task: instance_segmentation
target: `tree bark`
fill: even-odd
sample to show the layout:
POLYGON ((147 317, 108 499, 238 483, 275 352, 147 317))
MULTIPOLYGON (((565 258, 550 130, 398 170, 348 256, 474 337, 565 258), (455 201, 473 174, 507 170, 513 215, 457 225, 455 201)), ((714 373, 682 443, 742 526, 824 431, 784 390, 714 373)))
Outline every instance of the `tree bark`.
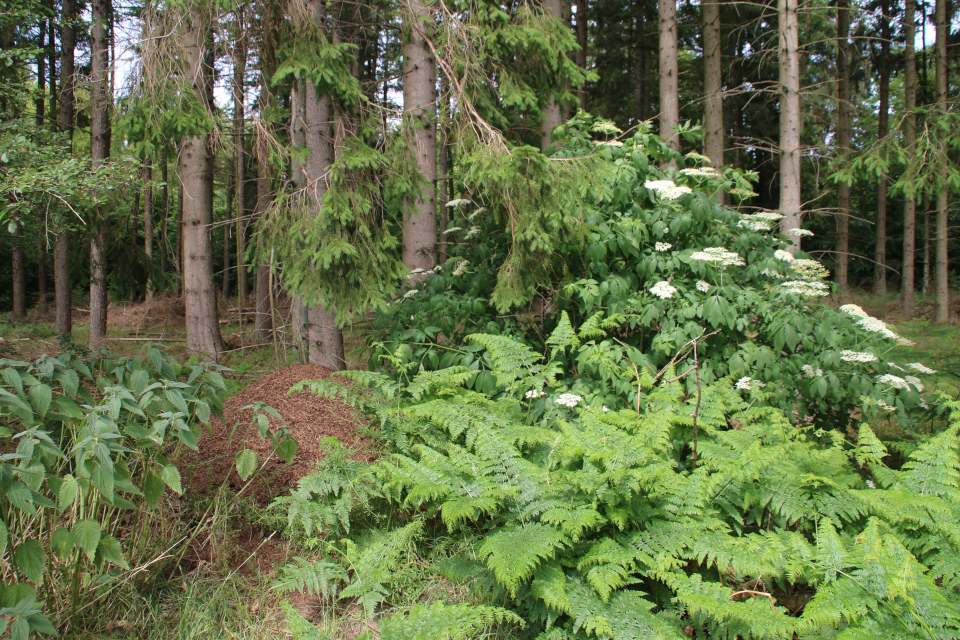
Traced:
MULTIPOLYGON (((273 332, 273 318, 271 312, 271 294, 270 265, 261 260, 257 267, 255 277, 255 300, 254 333, 257 342, 263 342, 269 340, 273 332)), ((268 167, 261 157, 257 165, 257 202, 255 216, 259 219, 270 206, 273 199, 272 183, 268 167)))
MULTIPOLYGON (((850 56, 849 27, 850 19, 849 0, 837 0, 836 9, 837 43, 837 89, 838 111, 837 126, 838 152, 841 164, 850 151, 851 130, 850 99, 850 56)), ((838 285, 841 301, 846 301, 849 296, 849 216, 851 197, 851 187, 842 181, 838 186, 837 236, 836 243, 836 281, 838 285)))
MULTIPOLYGON (((405 64, 410 63, 415 68, 419 66, 435 69, 433 58, 422 44, 428 33, 425 27, 418 29, 414 27, 412 41, 404 46, 405 64)), ((553 130, 563 122, 563 116, 560 104, 556 99, 552 99, 543 109, 541 124, 541 150, 546 150, 550 145, 553 130)), ((421 73, 416 82, 421 87, 412 89, 417 92, 418 99, 416 103, 417 109, 431 103, 428 99, 430 94, 426 93, 426 82, 431 81, 431 87, 435 84, 435 80, 428 80, 425 73, 421 73)), ((563 19, 564 0, 544 0, 543 5, 547 14, 561 20, 563 19)), ((411 2, 414 13, 413 21, 415 25, 424 25, 423 18, 431 15, 430 9, 419 0, 411 2)), ((404 87, 406 110, 407 77, 405 74, 404 87)), ((435 74, 431 70, 431 78, 435 74)))
MULTIPOLYGON (((242 5, 238 11, 238 37, 234 47, 233 91, 234 109, 235 154, 234 162, 236 233, 236 265, 238 301, 241 312, 247 295, 246 273, 243 267, 244 262, 246 225, 245 218, 245 184, 246 162, 245 133, 245 82, 247 59, 247 44, 245 26, 245 12, 242 5)), ((225 272, 225 282, 229 282, 228 272, 225 272)))
POLYGON ((11 318, 13 322, 23 322, 26 318, 26 297, 25 274, 25 260, 22 246, 24 234, 22 222, 17 221, 17 231, 13 234, 12 263, 12 278, 13 282, 12 301, 12 311, 11 318))
POLYGON ((637 0, 637 16, 635 21, 637 32, 635 40, 633 65, 634 69, 634 111, 637 123, 647 120, 647 105, 648 101, 647 90, 647 56, 646 33, 647 29, 646 14, 646 0, 637 0))
MULTIPOLYGON (((188 350, 205 358, 216 359, 222 349, 213 267, 211 230, 213 199, 213 155, 211 134, 206 133, 189 137, 184 143, 180 156, 180 179, 183 203, 183 276, 186 316, 186 337, 188 350)), ((186 68, 185 78, 190 79, 195 98, 210 111, 213 104, 213 52, 210 46, 209 26, 198 8, 190 9, 184 29, 181 34, 186 68)))
POLYGON ((47 51, 45 44, 47 24, 47 20, 41 20, 39 26, 37 65, 37 82, 38 94, 35 100, 36 124, 39 129, 46 126, 45 118, 46 104, 46 69, 47 51))
POLYGON ((43 315, 47 313, 47 256, 48 252, 47 248, 46 225, 43 215, 38 215, 38 228, 37 247, 38 257, 37 261, 38 273, 38 298, 36 308, 38 314, 43 315))
MULTIPOLYGON (((724 165, 724 134, 723 117, 721 32, 719 0, 703 0, 702 6, 703 18, 704 78, 705 101, 704 122, 704 145, 705 155, 709 157, 714 168, 721 170, 724 165)), ((723 202, 723 192, 719 191, 717 196, 723 202)))
POLYGON ((161 168, 161 180, 163 184, 161 193, 162 213, 160 233, 160 272, 165 275, 167 271, 168 251, 168 236, 169 204, 168 165, 167 148, 163 147, 160 154, 161 168))
MULTIPOLYGON (((659 118, 660 136, 668 142, 668 146, 675 151, 680 152, 680 140, 674 129, 679 126, 678 44, 676 0, 658 0, 659 27, 660 113, 659 118)), ((660 163, 664 166, 675 166, 675 161, 660 163)))
MULTIPOLYGON (((588 0, 576 0, 577 11, 576 14, 576 32, 577 42, 579 46, 576 56, 577 63, 580 68, 586 71, 587 67, 587 57, 588 35, 587 31, 589 4, 588 0)), ((586 87, 585 85, 576 90, 576 95, 579 108, 585 111, 587 107, 587 96, 586 87)))
MULTIPOLYGON (((76 0, 63 0, 61 10, 61 27, 60 86, 58 110, 58 128, 63 137, 63 143, 68 153, 72 153, 72 142, 74 123, 74 95, 75 77, 74 60, 76 39, 75 22, 77 10, 76 0)), ((72 293, 69 270, 70 264, 70 230, 66 224, 61 224, 59 230, 55 247, 55 279, 56 333, 60 339, 68 339, 72 333, 72 293)))
MULTIPOLYGON (((112 103, 109 43, 111 0, 93 0, 91 10, 91 152, 92 167, 95 172, 110 156, 111 136, 110 114, 112 103)), ((106 212, 98 205, 90 242, 90 326, 88 347, 92 350, 102 347, 107 331, 108 299, 106 281, 106 212)))
POLYGON ((146 286, 146 300, 152 299, 154 286, 151 275, 154 268, 154 198, 152 180, 153 160, 151 156, 146 161, 143 171, 144 179, 146 183, 144 189, 144 218, 143 222, 144 228, 144 248, 149 271, 146 286))
MULTIPOLYGON (((879 89, 878 138, 883 139, 889 134, 889 95, 890 73, 890 34, 889 0, 883 0, 881 4, 880 33, 879 89)), ((886 266, 886 238, 888 178, 886 172, 881 172, 878 185, 875 234, 874 269, 873 291, 876 296, 887 296, 886 266)))
MULTIPOLYGON (((936 258, 935 281, 935 306, 934 323, 945 324, 949 321, 948 242, 948 204, 947 167, 945 162, 940 170, 939 189, 936 200, 936 258)), ((948 28, 946 0, 936 0, 935 11, 936 38, 935 43, 935 56, 937 107, 938 116, 946 116, 948 105, 948 80, 947 47, 948 28)))
MULTIPOLYGON (((436 188, 437 165, 436 122, 436 62, 426 44, 434 19, 431 7, 417 0, 410 0, 408 15, 410 36, 403 46, 403 92, 405 116, 413 130, 411 144, 417 168, 424 182, 421 194, 415 203, 416 213, 404 217, 402 259, 407 268, 429 270, 437 263, 437 225, 436 188)), ((555 5, 550 8, 552 16, 561 17, 561 0, 549 0, 555 5)), ((559 124, 559 105, 555 105, 557 110, 553 116, 559 124)), ((548 117, 544 115, 544 131, 548 117)))
MULTIPOLYGON (((915 42, 915 19, 916 9, 915 0, 906 0, 904 21, 905 27, 905 84, 904 91, 905 101, 904 140, 907 151, 908 171, 913 169, 915 163, 916 125, 916 100, 917 80, 915 42)), ((904 200, 903 264, 900 296, 901 308, 909 314, 915 310, 915 245, 916 223, 916 200, 909 193, 904 200)))
MULTIPOLYGON (((780 106, 780 213, 784 216, 781 222, 781 233, 800 227, 801 211, 801 188, 800 137, 802 125, 800 103, 799 34, 797 12, 797 0, 778 0, 779 32, 779 84, 780 106)), ((799 237, 791 236, 794 249, 799 248, 799 237)))

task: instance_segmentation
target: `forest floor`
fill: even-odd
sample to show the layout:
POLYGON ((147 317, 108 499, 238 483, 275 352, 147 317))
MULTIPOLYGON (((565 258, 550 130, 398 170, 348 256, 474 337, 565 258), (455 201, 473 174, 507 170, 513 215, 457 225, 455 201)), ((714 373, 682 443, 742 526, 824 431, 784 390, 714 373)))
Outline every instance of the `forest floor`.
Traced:
MULTIPOLYGON (((335 437, 351 449, 354 459, 374 460, 382 448, 377 429, 358 418, 350 407, 338 400, 320 399, 307 392, 288 395, 289 388, 299 380, 330 379, 330 372, 319 366, 297 364, 298 352, 282 322, 279 340, 257 345, 249 323, 241 330, 236 301, 221 301, 222 331, 228 350, 222 362, 233 370, 228 374, 232 395, 226 402, 223 419, 211 422, 210 436, 201 439, 201 454, 183 453, 178 461, 184 480, 184 496, 173 496, 156 517, 178 522, 179 530, 200 528, 202 533, 189 539, 186 548, 166 553, 183 557, 179 565, 158 563, 155 574, 83 621, 82 628, 66 636, 92 640, 228 638, 257 639, 292 638, 283 604, 318 626, 318 638, 352 640, 357 637, 378 638, 375 625, 364 621, 357 604, 346 601, 332 604, 299 592, 280 597, 273 587, 277 571, 303 548, 276 533, 284 528, 285 514, 269 505, 273 498, 284 495, 324 456, 324 438, 335 437), (287 429, 299 446, 294 462, 286 464, 273 457, 249 482, 242 482, 234 469, 235 454, 245 446, 256 450, 260 461, 271 452, 252 424, 249 405, 260 402, 276 408, 284 420, 271 419, 271 428, 287 429)), ((957 324, 941 327, 931 325, 933 301, 920 298, 916 315, 904 317, 894 296, 884 299, 862 294, 852 300, 917 344, 893 349, 899 361, 920 361, 940 371, 928 380, 933 388, 956 400, 960 395, 960 329, 957 324)), ((163 342, 180 361, 186 361, 183 303, 177 298, 159 297, 148 303, 110 305, 107 348, 120 355, 135 355, 147 342, 163 342)), ((51 314, 15 326, 0 315, 0 357, 28 360, 57 351, 51 314)), ((405 593, 411 603, 428 600, 461 601, 468 596, 424 567, 413 567, 405 593)), ((365 368, 364 348, 370 325, 361 325, 345 335, 350 368, 365 368)), ((87 314, 79 307, 74 316, 75 341, 82 344, 88 336, 87 314)), ((955 301, 954 319, 960 311, 960 299, 955 301)))

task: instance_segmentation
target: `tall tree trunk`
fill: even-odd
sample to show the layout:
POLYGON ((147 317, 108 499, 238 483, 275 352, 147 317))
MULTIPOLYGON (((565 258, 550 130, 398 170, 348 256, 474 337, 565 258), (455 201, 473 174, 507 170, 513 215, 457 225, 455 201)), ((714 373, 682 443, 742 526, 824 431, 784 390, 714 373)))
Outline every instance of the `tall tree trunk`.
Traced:
POLYGON ((647 105, 648 101, 646 80, 647 74, 647 56, 646 33, 647 29, 646 14, 646 0, 636 1, 637 15, 635 19, 636 31, 633 66, 634 74, 634 84, 633 109, 637 123, 647 120, 647 105))
MULTIPOLYGON (((68 152, 72 153, 72 141, 74 125, 74 88, 75 84, 74 53, 76 41, 75 21, 77 16, 76 0, 63 0, 61 8, 61 27, 60 86, 58 110, 58 128, 63 137, 63 143, 68 152)), ((59 227, 55 250, 55 279, 56 333, 60 339, 68 339, 72 333, 72 293, 69 270, 70 266, 70 229, 65 223, 59 227)))
MULTIPOLYGON (((213 202, 213 154, 211 134, 190 136, 184 143, 180 158, 180 183, 183 201, 183 274, 186 315, 187 350, 207 358, 216 359, 222 349, 213 266, 211 229, 213 202)), ((213 51, 210 46, 210 33, 207 18, 195 4, 186 17, 186 24, 181 34, 187 77, 191 80, 194 97, 210 111, 213 105, 213 51)))
MULTIPOLYGON (((879 86, 878 138, 883 139, 889 134, 889 95, 890 73, 890 31, 889 0, 882 0, 881 7, 880 39, 879 86)), ((886 246, 887 200, 888 178, 886 172, 881 171, 878 186, 875 234, 874 269, 873 291, 876 296, 885 296, 887 292, 886 267, 886 246)))
POLYGON ((929 294, 931 278, 931 253, 930 249, 931 245, 930 220, 931 215, 930 208, 929 196, 924 196, 920 203, 919 209, 922 213, 923 223, 923 243, 922 276, 922 293, 925 295, 929 294))
POLYGON ((247 60, 247 47, 245 13, 242 4, 238 10, 238 34, 233 53, 234 57, 233 84, 235 148, 234 167, 236 221, 236 257, 237 289, 241 314, 246 295, 246 273, 243 267, 245 248, 244 244, 246 226, 245 219, 245 176, 246 160, 245 137, 245 80, 247 60))
POLYGON ((13 282, 12 301, 12 315, 11 319, 15 322, 23 322, 26 318, 26 297, 25 274, 25 260, 22 245, 24 236, 23 223, 18 221, 16 231, 13 235, 12 262, 12 278, 13 282))
POLYGON ((38 265, 38 298, 36 308, 38 314, 43 315, 47 313, 47 272, 46 268, 48 251, 47 246, 46 224, 43 216, 38 214, 38 235, 37 239, 38 265))
POLYGON ((450 94, 449 82, 444 74, 441 78, 439 132, 439 141, 440 151, 438 183, 438 259, 441 264, 446 262, 448 255, 448 246, 446 230, 448 226, 448 209, 447 205, 449 162, 448 136, 449 132, 450 94))
MULTIPOLYGON (((836 9, 837 41, 837 88, 838 108, 837 129, 838 147, 837 151, 841 158, 841 164, 850 151, 851 130, 850 97, 850 58, 849 25, 850 21, 849 0, 837 0, 836 9)), ((842 181, 838 186, 837 236, 836 243, 836 280, 839 289, 841 301, 846 301, 849 296, 849 215, 851 199, 851 187, 842 181)))
MULTIPOLYGON (((437 164, 436 123, 436 62, 426 44, 434 20, 432 7, 418 0, 409 0, 409 40, 403 44, 403 92, 405 116, 411 127, 411 147, 418 170, 424 182, 422 193, 415 203, 416 213, 404 217, 402 259, 407 268, 429 270, 437 263, 437 227, 436 186, 437 164)), ((561 0, 550 0, 550 14, 561 17, 561 0)), ((556 111, 553 116, 559 125, 559 105, 555 105, 556 111)))
MULTIPOLYGON (((109 43, 111 8, 111 0, 92 0, 91 27, 91 151, 92 167, 95 172, 109 158, 111 142, 111 131, 110 114, 112 103, 109 43)), ((88 345, 91 350, 99 348, 106 338, 107 326, 108 301, 106 281, 106 255, 105 251, 106 231, 105 213, 98 204, 97 218, 91 233, 90 258, 91 279, 90 284, 90 328, 88 345)))
MULTIPOLYGON (((587 31, 589 4, 588 0, 576 0, 577 11, 576 12, 576 32, 577 42, 579 46, 576 56, 577 63, 580 68, 586 71, 587 67, 587 57, 588 35, 587 31)), ((587 98, 586 85, 579 87, 576 93, 579 108, 583 110, 587 109, 587 98)))
MULTIPOLYGON (((235 185, 233 172, 231 170, 226 187, 226 204, 223 228, 222 263, 222 285, 221 294, 224 299, 229 297, 231 282, 230 273, 231 251, 230 241, 233 219, 232 213, 234 202, 235 185)), ((231 154, 231 160, 235 160, 234 154, 231 154)))
POLYGON ((50 102, 49 107, 50 128, 56 129, 57 123, 55 119, 58 115, 59 96, 57 88, 57 75, 58 71, 57 66, 56 43, 56 30, 54 19, 55 9, 53 0, 49 0, 47 5, 51 16, 47 21, 48 25, 47 63, 50 102))
MULTIPOLYGON (((916 125, 916 100, 917 80, 915 42, 915 25, 916 9, 915 0, 906 0, 905 11, 905 81, 904 93, 905 99, 904 140, 907 150, 908 171, 913 169, 915 163, 916 125)), ((915 260, 916 202, 913 196, 908 194, 904 201, 903 264, 900 296, 901 308, 911 314, 915 307, 915 260)))
POLYGON ((160 158, 161 166, 161 180, 163 184, 161 193, 162 213, 160 233, 160 272, 166 275, 168 264, 168 241, 169 203, 168 166, 167 148, 164 146, 161 150, 160 158))
MULTIPOLYGON (((154 197, 152 180, 153 158, 148 156, 143 169, 144 179, 146 183, 144 189, 144 218, 143 222, 144 228, 144 248, 150 275, 154 268, 154 197)), ((152 278, 149 274, 146 286, 146 300, 152 299, 154 290, 154 284, 152 278)))
POLYGON ((41 20, 39 26, 37 65, 37 81, 38 95, 35 101, 36 123, 38 128, 42 128, 46 126, 45 116, 46 106, 46 70, 47 50, 45 46, 47 24, 47 20, 41 20))
MULTIPOLYGON (((785 233, 800 227, 801 211, 801 188, 800 137, 802 125, 800 106, 799 30, 797 12, 797 0, 778 0, 779 32, 779 83, 780 105, 780 213, 784 216, 781 222, 781 231, 785 233)), ((799 237, 792 236, 793 247, 799 248, 799 237)))
MULTIPOLYGON (((948 206, 947 167, 945 162, 940 170, 939 183, 940 187, 936 200, 936 264, 935 287, 935 310, 934 321, 938 324, 946 324, 949 320, 948 241, 948 206)), ((935 51, 937 106, 938 115, 946 116, 948 105, 948 81, 947 46, 948 28, 946 0, 936 0, 935 13, 936 34, 935 51)))
MULTIPOLYGON (((703 22, 704 72, 705 107, 704 116, 704 145, 705 155, 709 157, 714 168, 721 170, 724 165, 724 139, 722 81, 722 58, 720 12, 719 0, 702 0, 703 22)), ((719 191, 718 196, 723 201, 723 192, 719 191)))
MULTIPOLYGON (((680 140, 675 130, 679 125, 678 42, 676 0, 658 0, 659 32, 659 64, 660 74, 659 87, 660 111, 659 120, 661 137, 667 141, 670 148, 678 152, 680 151, 680 140)), ((673 160, 661 164, 664 166, 676 166, 673 160)))
MULTIPOLYGON (((432 87, 429 95, 426 91, 426 83, 431 82, 430 88, 436 83, 433 79, 435 63, 423 43, 428 36, 426 29, 414 27, 411 41, 404 46, 405 65, 410 64, 413 68, 430 66, 430 78, 422 71, 415 81, 420 87, 411 89, 417 96, 416 104, 419 109, 431 102, 427 99, 434 93, 432 87)), ((541 150, 546 150, 550 145, 553 130, 563 122, 562 108, 557 100, 553 99, 543 108, 541 124, 541 150)), ((564 0, 544 0, 543 5, 545 10, 549 15, 562 20, 564 11, 564 0)), ((423 17, 432 15, 429 7, 418 0, 414 0, 410 3, 415 15, 413 19, 414 25, 422 25, 423 17)), ((404 93, 406 110, 407 80, 410 78, 404 73, 404 93)), ((406 263, 406 254, 403 261, 406 263)))
MULTIPOLYGON (((255 301, 254 334, 257 341, 262 342, 269 340, 273 332, 273 318, 271 312, 271 288, 270 265, 261 259, 257 266, 255 277, 255 301)), ((273 197, 272 182, 267 164, 264 157, 260 156, 257 163, 257 201, 255 215, 258 220, 265 213, 272 203, 273 197)))

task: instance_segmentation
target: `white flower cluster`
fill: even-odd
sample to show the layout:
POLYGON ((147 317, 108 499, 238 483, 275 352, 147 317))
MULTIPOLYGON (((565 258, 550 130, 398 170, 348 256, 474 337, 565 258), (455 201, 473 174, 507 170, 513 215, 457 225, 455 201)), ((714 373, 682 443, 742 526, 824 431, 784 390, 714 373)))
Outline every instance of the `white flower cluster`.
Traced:
POLYGON ((914 386, 918 392, 923 392, 925 387, 924 386, 920 379, 914 376, 909 376, 905 376, 905 381, 910 384, 914 386))
POLYGON ((896 411, 896 407, 890 405, 881 399, 877 401, 877 407, 886 411, 891 412, 896 411))
POLYGON ((796 237, 812 236, 816 235, 811 231, 806 229, 797 228, 787 230, 787 234, 796 237))
POLYGON ((464 236, 464 239, 467 240, 471 239, 475 237, 481 233, 481 229, 476 226, 472 226, 464 236))
POLYGON ((788 251, 781 249, 775 250, 774 256, 776 259, 784 261, 789 263, 795 260, 793 254, 788 251))
POLYGON ((657 282, 653 287, 650 288, 650 293, 654 294, 662 299, 666 299, 671 298, 673 294, 678 290, 665 281, 657 282))
POLYGON ((815 369, 810 364, 806 364, 801 367, 801 370, 807 377, 814 378, 822 377, 824 374, 823 370, 819 368, 815 369))
POLYGON ((471 204, 471 200, 465 199, 455 199, 447 202, 445 206, 449 208, 454 207, 464 206, 470 204, 471 204))
POLYGON ((806 297, 817 297, 827 295, 830 291, 830 286, 820 281, 812 280, 795 280, 784 282, 781 286, 781 291, 787 293, 800 295, 806 297))
POLYGON ((753 216, 747 215, 743 215, 737 224, 738 227, 745 228, 749 230, 759 232, 772 230, 772 226, 770 222, 763 220, 757 219, 753 216))
POLYGON ((470 262, 466 260, 461 260, 457 265, 452 274, 454 276, 459 276, 466 272, 467 268, 470 262))
POLYGON ((690 255, 690 259, 719 263, 723 266, 745 266, 745 260, 736 253, 727 251, 724 247, 712 247, 696 252, 690 255))
POLYGON ((892 340, 898 341, 903 340, 900 336, 888 328, 883 321, 871 316, 860 317, 857 323, 867 331, 872 332, 879 333, 892 340))
POLYGON ((411 289, 404 293, 403 299, 406 299, 411 297, 415 295, 420 291, 416 289, 411 289))
POLYGON ((768 269, 764 269, 764 271, 760 274, 768 277, 779 278, 783 278, 786 277, 778 272, 779 271, 768 269))
POLYGON ((910 363, 906 366, 920 373, 927 374, 934 374, 938 371, 929 368, 922 364, 923 363, 916 362, 910 363))
POLYGON ((863 318, 871 317, 860 306, 853 304, 845 304, 840 307, 839 310, 846 313, 863 318))
POLYGON ((554 400, 558 404, 572 408, 577 406, 578 402, 582 401, 582 397, 578 395, 574 394, 564 393, 554 400))
POLYGON ((868 479, 865 482, 866 486, 870 489, 875 489, 876 487, 873 481, 868 479))
POLYGON ((663 252, 667 251, 673 247, 672 243, 659 242, 655 242, 655 250, 659 252, 663 252))
POLYGON ((735 389, 746 390, 750 390, 756 388, 761 388, 767 386, 762 381, 756 380, 749 377, 743 377, 737 381, 735 385, 735 389))
POLYGON ((790 264, 795 272, 802 277, 812 279, 824 279, 830 276, 830 272, 822 264, 815 260, 807 259, 796 259, 790 264))
POLYGON ((449 227, 443 231, 443 234, 446 235, 454 233, 458 231, 462 230, 462 227, 456 226, 452 227, 449 227))
POLYGON ((645 182, 645 188, 655 191, 660 198, 664 200, 674 200, 685 194, 692 193, 692 191, 689 187, 676 185, 672 180, 649 180, 645 182))
POLYGON ((720 175, 716 169, 711 167, 705 167, 701 168, 686 168, 681 170, 680 173, 688 176, 701 177, 716 177, 720 175))
POLYGON ((598 146, 607 146, 622 147, 624 143, 618 140, 607 140, 603 141, 594 141, 594 144, 598 146))
POLYGON ((896 389, 909 390, 909 386, 906 380, 897 376, 890 374, 885 374, 878 377, 878 382, 882 384, 888 384, 896 389))
POLYGON ((900 336, 899 335, 896 339, 897 344, 901 346, 905 346, 909 347, 917 345, 913 340, 900 336))
POLYGON ((526 392, 524 397, 527 399, 533 399, 545 397, 546 393, 535 389, 531 389, 526 392))
POLYGON ((782 219, 784 215, 776 211, 763 211, 755 214, 754 213, 752 217, 756 219, 763 220, 771 222, 776 222, 782 219))
POLYGON ((696 288, 700 291, 705 293, 708 292, 711 287, 711 284, 707 282, 702 280, 698 280, 696 284, 696 288))
POLYGON ((871 352, 859 352, 851 350, 843 350, 841 353, 841 359, 848 362, 853 362, 866 363, 876 361, 877 357, 871 352))

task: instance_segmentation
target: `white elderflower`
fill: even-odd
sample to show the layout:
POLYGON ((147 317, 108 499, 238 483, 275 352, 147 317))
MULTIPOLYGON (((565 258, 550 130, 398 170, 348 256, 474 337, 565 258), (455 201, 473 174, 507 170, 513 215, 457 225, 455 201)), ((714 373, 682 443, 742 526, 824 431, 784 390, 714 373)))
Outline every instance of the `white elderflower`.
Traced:
POLYGON ((796 237, 814 236, 815 235, 812 231, 805 229, 797 228, 787 230, 787 234, 796 237))
POLYGON ((822 264, 815 260, 805 259, 796 259, 790 264, 795 272, 802 277, 812 279, 824 279, 830 276, 830 272, 822 264))
POLYGON ((774 256, 776 259, 787 262, 793 262, 795 259, 793 255, 788 251, 781 249, 775 250, 774 256))
POLYGON ((906 382, 914 386, 918 392, 923 392, 925 387, 924 386, 920 379, 914 376, 909 376, 909 375, 904 378, 906 382))
POLYGON ((405 293, 403 297, 405 299, 409 298, 419 293, 419 290, 415 289, 411 289, 406 292, 405 293))
POLYGON ((456 227, 450 227, 443 231, 443 234, 446 235, 462 230, 462 227, 458 227, 454 226, 456 227))
POLYGON ((662 281, 655 284, 649 291, 653 294, 663 299, 671 298, 673 294, 678 290, 665 281, 662 281))
POLYGON ((735 385, 735 389, 746 390, 751 390, 755 388, 762 388, 767 385, 761 381, 753 379, 749 377, 743 377, 737 381, 735 385))
POLYGON ((907 364, 907 368, 908 367, 920 373, 925 374, 934 374, 938 371, 929 368, 921 363, 917 362, 907 364))
POLYGON ((468 240, 473 238, 480 234, 481 231, 479 227, 473 225, 464 236, 464 240, 468 240))
POLYGON ((870 352, 859 352, 851 350, 843 350, 841 353, 841 359, 848 362, 866 363, 876 361, 877 357, 870 352))
POLYGON ((546 393, 535 389, 531 389, 526 392, 524 397, 527 399, 533 399, 545 397, 546 393))
POLYGON ((911 347, 917 344, 912 340, 901 336, 897 336, 896 341, 898 345, 903 346, 911 347))
POLYGON ((606 405, 602 405, 602 411, 605 413, 610 411, 610 410, 606 405))
POLYGON ((745 260, 736 253, 728 251, 722 247, 710 247, 691 254, 690 258, 694 260, 699 260, 709 262, 718 263, 724 266, 745 266, 745 260))
POLYGON ((655 242, 655 250, 659 252, 663 252, 667 251, 673 247, 672 243, 659 242, 655 242))
POLYGON ((461 260, 457 265, 452 274, 454 276, 459 276, 466 272, 467 268, 470 262, 466 260, 461 260))
POLYGON ((780 279, 786 277, 778 272, 779 271, 768 269, 764 269, 764 271, 760 274, 769 277, 776 278, 780 279))
POLYGON ((889 329, 883 321, 871 316, 867 316, 859 319, 857 324, 867 331, 875 333, 879 333, 893 340, 897 340, 899 337, 896 333, 889 329))
POLYGON ((795 280, 784 282, 781 286, 781 291, 787 293, 800 295, 806 297, 818 297, 826 295, 830 292, 830 286, 822 282, 814 280, 795 280))
POLYGON ((672 180, 649 180, 645 182, 645 188, 655 191, 660 198, 664 200, 674 200, 685 194, 692 193, 692 191, 689 187, 676 185, 672 180))
POLYGON ((885 374, 878 377, 878 382, 882 384, 888 384, 896 389, 909 390, 909 387, 906 380, 897 376, 890 374, 885 374))
POLYGON ((801 367, 801 371, 808 377, 813 378, 818 378, 823 376, 824 374, 823 370, 819 368, 815 369, 810 364, 806 364, 801 367))
POLYGON ((704 167, 702 168, 686 168, 681 170, 680 173, 688 176, 699 177, 715 177, 719 176, 719 172, 715 168, 709 167, 704 167))
POLYGON ((753 214, 753 218, 770 222, 776 222, 782 219, 784 215, 776 211, 762 211, 757 213, 753 214))
POLYGON ((840 307, 839 310, 846 313, 863 318, 871 317, 859 306, 854 304, 845 304, 840 307))
POLYGON ((748 215, 743 215, 741 220, 738 221, 737 226, 743 228, 753 231, 759 232, 764 231, 770 231, 772 227, 770 222, 748 215))
POLYGON ((452 207, 458 207, 467 205, 472 203, 467 199, 455 199, 447 202, 445 206, 449 208, 452 207))
POLYGON ((881 399, 877 401, 877 407, 886 411, 891 412, 896 411, 896 407, 890 405, 881 399))
POLYGON ((598 146, 609 146, 622 147, 624 142, 617 140, 607 140, 605 141, 594 141, 594 144, 598 146))
POLYGON ((708 292, 711 287, 711 284, 707 282, 702 280, 698 280, 696 284, 696 288, 700 291, 705 293, 708 292))
POLYGON ((869 479, 865 481, 866 486, 870 489, 875 489, 876 487, 873 481, 869 479))
POLYGON ((577 406, 580 401, 582 401, 582 397, 578 395, 566 393, 561 395, 555 399, 555 403, 572 408, 577 406))

